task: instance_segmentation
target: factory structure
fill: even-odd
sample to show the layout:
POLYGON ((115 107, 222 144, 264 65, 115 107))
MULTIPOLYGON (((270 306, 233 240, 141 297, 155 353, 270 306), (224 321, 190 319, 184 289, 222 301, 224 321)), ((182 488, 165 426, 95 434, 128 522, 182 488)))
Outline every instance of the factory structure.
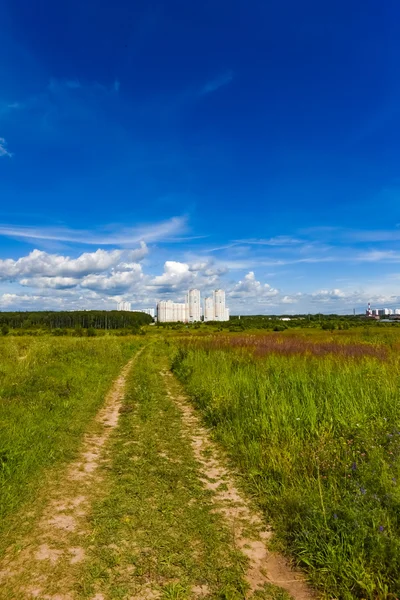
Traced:
POLYGON ((220 289, 214 291, 212 296, 205 298, 204 303, 204 312, 201 301, 201 295, 199 289, 192 289, 186 294, 184 303, 177 303, 170 300, 160 301, 157 305, 157 320, 160 322, 182 322, 187 323, 197 322, 202 320, 207 321, 229 321, 229 310, 226 306, 225 299, 225 291, 220 289))
POLYGON ((367 318, 375 319, 379 319, 382 317, 388 317, 395 320, 400 319, 400 308, 393 309, 387 308, 380 308, 372 309, 370 303, 368 303, 368 307, 365 314, 367 318))

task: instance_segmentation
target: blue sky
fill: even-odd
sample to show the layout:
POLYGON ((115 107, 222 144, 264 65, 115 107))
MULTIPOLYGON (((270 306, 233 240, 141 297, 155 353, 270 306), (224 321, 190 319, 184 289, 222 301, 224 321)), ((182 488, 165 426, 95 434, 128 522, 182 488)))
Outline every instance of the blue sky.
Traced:
POLYGON ((363 310, 368 299, 376 306, 400 307, 400 5, 394 0, 354 0, 350 2, 236 0, 145 2, 95 0, 62 2, 2 0, 0 14, 0 309, 63 308, 114 308, 117 299, 131 300, 134 306, 152 306, 160 298, 181 298, 188 287, 198 287, 205 293, 216 287, 226 288, 232 313, 350 312, 363 310))

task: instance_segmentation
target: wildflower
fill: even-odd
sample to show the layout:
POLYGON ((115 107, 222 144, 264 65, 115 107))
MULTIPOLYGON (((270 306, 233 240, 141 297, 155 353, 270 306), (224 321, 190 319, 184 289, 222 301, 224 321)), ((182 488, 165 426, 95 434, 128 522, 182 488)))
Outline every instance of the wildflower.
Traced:
POLYGON ((351 468, 354 472, 357 468, 357 466, 355 462, 353 462, 351 468))
POLYGON ((338 518, 337 514, 335 512, 333 516, 334 520, 337 520, 338 518))
POLYGON ((382 532, 384 531, 384 526, 380 525, 379 527, 379 531, 382 532))
POLYGON ((364 495, 365 495, 366 491, 366 489, 362 487, 360 489, 361 494, 364 495))

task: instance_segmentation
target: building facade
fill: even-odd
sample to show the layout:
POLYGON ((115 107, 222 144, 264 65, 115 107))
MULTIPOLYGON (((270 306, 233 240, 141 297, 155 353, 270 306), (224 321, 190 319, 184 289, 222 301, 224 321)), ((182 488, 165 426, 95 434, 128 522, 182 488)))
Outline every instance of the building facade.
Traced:
POLYGON ((155 309, 153 308, 147 308, 145 309, 135 309, 135 312, 141 312, 147 314, 153 318, 155 317, 155 309))
POLYGON ((201 320, 201 298, 200 291, 196 289, 192 289, 188 291, 186 303, 188 308, 188 322, 197 322, 201 320))
POLYGON ((120 311, 131 311, 131 303, 129 302, 122 301, 117 304, 117 310, 120 311))
POLYGON ((225 292, 224 290, 218 289, 213 292, 213 296, 205 298, 204 307, 204 321, 229 321, 229 309, 226 307, 225 292))
POLYGON ((215 319, 214 302, 213 297, 206 297, 204 301, 204 321, 214 321, 215 319))
POLYGON ((157 305, 157 320, 160 322, 187 322, 187 307, 186 303, 176 303, 170 300, 165 301, 160 301, 157 305))
MULTIPOLYGON (((186 295, 184 303, 176 303, 170 300, 157 302, 157 318, 159 322, 187 322, 192 323, 202 321, 202 313, 201 294, 198 289, 190 289, 186 295)), ((212 297, 205 298, 204 305, 204 321, 225 321, 229 320, 229 310, 225 304, 225 292, 222 290, 215 290, 212 297)))

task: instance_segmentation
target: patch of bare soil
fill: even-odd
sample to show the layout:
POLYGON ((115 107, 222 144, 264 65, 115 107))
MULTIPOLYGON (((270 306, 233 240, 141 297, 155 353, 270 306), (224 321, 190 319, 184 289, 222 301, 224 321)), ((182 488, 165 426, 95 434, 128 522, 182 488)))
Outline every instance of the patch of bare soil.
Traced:
POLYGON ((249 596, 258 590, 262 589, 265 584, 273 584, 284 589, 296 600, 308 600, 316 597, 300 572, 292 568, 284 557, 274 552, 268 550, 268 541, 273 533, 266 527, 260 514, 253 509, 244 495, 236 486, 232 476, 224 465, 216 446, 211 440, 207 430, 202 426, 199 418, 186 396, 182 395, 179 384, 170 372, 163 372, 168 396, 175 402, 182 412, 183 424, 191 441, 195 457, 200 465, 204 487, 212 492, 212 500, 215 505, 215 511, 221 515, 232 530, 236 547, 242 551, 248 559, 248 568, 245 576, 250 588, 249 596))
POLYGON ((0 565, 0 589, 6 591, 4 598, 20 600, 35 598, 54 600, 72 600, 75 596, 73 592, 77 567, 85 558, 85 552, 81 544, 82 537, 90 533, 87 518, 93 498, 101 487, 101 475, 98 470, 100 463, 105 461, 105 447, 112 431, 117 426, 119 413, 124 395, 127 376, 139 352, 125 366, 113 384, 102 406, 90 428, 91 433, 85 434, 78 459, 71 463, 56 485, 50 485, 47 494, 47 501, 28 537, 18 541, 17 547, 10 548, 0 565))

